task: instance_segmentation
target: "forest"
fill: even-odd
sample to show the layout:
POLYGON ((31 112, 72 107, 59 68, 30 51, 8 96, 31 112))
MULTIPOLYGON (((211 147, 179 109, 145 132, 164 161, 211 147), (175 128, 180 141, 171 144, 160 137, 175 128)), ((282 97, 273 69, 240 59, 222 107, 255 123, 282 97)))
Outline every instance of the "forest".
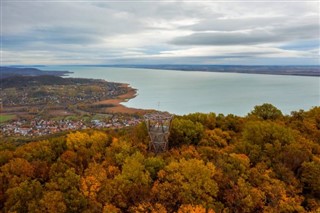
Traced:
POLYGON ((53 136, 45 140, 21 144, 14 144, 4 141, 0 142, 0 212, 103 212, 107 213, 134 212, 164 213, 169 212, 187 213, 240 212, 320 212, 320 107, 315 107, 307 111, 295 111, 288 115, 283 115, 281 111, 271 104, 264 104, 255 107, 247 116, 242 117, 231 115, 195 113, 182 116, 175 116, 171 126, 168 151, 157 154, 148 151, 149 138, 146 126, 143 122, 133 127, 114 130, 110 129, 74 131, 61 136, 53 136))

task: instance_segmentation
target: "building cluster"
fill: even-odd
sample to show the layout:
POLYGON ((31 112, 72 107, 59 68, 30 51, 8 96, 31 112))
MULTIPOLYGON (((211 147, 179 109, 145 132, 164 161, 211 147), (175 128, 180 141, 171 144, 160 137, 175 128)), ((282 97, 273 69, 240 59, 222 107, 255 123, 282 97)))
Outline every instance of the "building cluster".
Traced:
POLYGON ((76 121, 70 120, 66 120, 50 121, 41 119, 37 119, 30 121, 24 120, 20 120, 8 123, 1 126, 0 131, 2 135, 7 136, 40 136, 52 134, 65 131, 80 130, 91 128, 101 129, 102 128, 120 128, 137 125, 143 119, 131 117, 133 118, 119 119, 121 118, 113 118, 107 121, 97 120, 91 120, 91 122, 85 122, 81 120, 76 121))

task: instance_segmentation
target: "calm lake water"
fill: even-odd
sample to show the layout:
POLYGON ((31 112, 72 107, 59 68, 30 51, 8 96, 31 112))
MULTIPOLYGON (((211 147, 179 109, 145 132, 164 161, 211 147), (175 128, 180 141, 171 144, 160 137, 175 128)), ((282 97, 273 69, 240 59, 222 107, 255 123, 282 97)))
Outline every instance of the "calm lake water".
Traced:
POLYGON ((195 112, 211 112, 227 114, 245 115, 251 111, 255 105, 259 105, 265 103, 270 103, 274 105, 286 114, 301 109, 307 110, 314 106, 320 106, 320 77, 314 77, 289 76, 271 75, 249 74, 227 73, 174 71, 170 70, 160 70, 125 68, 95 67, 74 66, 50 66, 39 69, 53 70, 66 70, 74 72, 70 77, 74 77, 104 79, 108 81, 127 83, 134 88, 138 89, 138 96, 123 104, 129 107, 148 109, 157 109, 177 114, 185 114, 195 112), (157 106, 160 101, 160 107, 157 106))

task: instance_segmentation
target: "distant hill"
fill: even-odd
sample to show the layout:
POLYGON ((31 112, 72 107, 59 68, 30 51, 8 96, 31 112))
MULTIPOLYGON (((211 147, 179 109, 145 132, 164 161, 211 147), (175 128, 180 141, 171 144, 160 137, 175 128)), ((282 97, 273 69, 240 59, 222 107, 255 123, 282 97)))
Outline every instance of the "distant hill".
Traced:
POLYGON ((102 81, 100 80, 87 79, 75 78, 63 78, 59 76, 47 75, 42 75, 40 76, 12 76, 5 78, 4 77, 1 81, 1 88, 6 89, 4 88, 9 88, 14 87, 18 88, 30 86, 54 85, 64 85, 77 84, 81 84, 92 83, 93 81, 100 82, 102 81))
POLYGON ((69 73, 73 73, 72 72, 66 71, 45 71, 34 68, 30 68, 6 67, 0 67, 0 79, 6 78, 14 76, 35 76, 46 75, 59 76, 63 76, 69 73))
POLYGON ((183 64, 177 65, 171 64, 149 65, 142 64, 124 65, 121 64, 117 65, 100 65, 98 66, 113 67, 122 67, 133 68, 156 69, 171 70, 192 71, 215 72, 239 73, 258 74, 284 75, 312 76, 320 76, 320 66, 261 66, 257 66, 235 65, 197 65, 183 64))

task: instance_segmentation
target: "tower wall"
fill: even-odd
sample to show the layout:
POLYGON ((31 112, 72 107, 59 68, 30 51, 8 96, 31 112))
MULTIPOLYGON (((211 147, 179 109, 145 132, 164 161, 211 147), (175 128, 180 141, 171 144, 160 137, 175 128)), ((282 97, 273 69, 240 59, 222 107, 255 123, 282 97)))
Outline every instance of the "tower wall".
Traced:
POLYGON ((150 137, 149 150, 154 152, 157 153, 163 152, 168 150, 168 142, 170 131, 170 127, 173 116, 167 113, 161 113, 157 112, 157 113, 148 114, 144 116, 148 130, 149 136, 150 137))

